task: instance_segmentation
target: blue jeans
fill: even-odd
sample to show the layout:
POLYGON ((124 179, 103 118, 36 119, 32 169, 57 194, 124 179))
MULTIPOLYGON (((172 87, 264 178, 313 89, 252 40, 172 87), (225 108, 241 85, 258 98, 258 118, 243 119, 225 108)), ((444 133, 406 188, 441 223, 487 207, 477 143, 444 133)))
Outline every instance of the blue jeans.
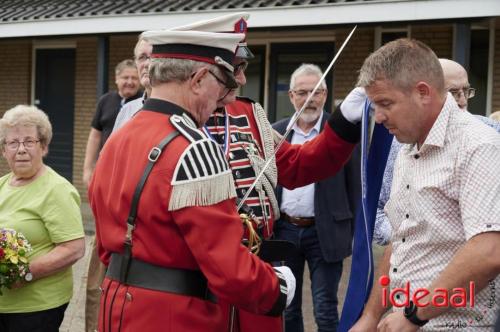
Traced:
POLYGON ((342 273, 343 262, 341 261, 331 263, 324 261, 315 226, 305 227, 299 227, 280 219, 276 224, 275 233, 277 239, 292 241, 297 247, 297 255, 284 264, 290 267, 296 279, 296 290, 294 298, 292 302, 285 312, 285 332, 304 332, 302 309, 302 288, 305 263, 307 261, 310 273, 312 295, 315 320, 318 327, 318 332, 336 332, 339 318, 337 309, 338 303, 337 294, 338 286, 342 273))

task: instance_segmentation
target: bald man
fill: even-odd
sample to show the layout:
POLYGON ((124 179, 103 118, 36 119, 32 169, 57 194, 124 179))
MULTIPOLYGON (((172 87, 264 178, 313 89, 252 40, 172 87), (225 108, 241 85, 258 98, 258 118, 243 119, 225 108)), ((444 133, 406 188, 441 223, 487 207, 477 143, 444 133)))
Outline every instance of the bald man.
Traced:
POLYGON ((445 88, 452 94, 461 110, 466 110, 468 103, 468 99, 472 98, 475 94, 475 89, 470 87, 468 79, 468 75, 464 67, 458 63, 454 61, 447 59, 441 58, 439 60, 441 64, 444 74, 445 80, 445 88))
MULTIPOLYGON (((385 205, 389 199, 392 182, 394 162, 402 145, 394 138, 387 161, 378 204, 373 240, 380 245, 387 245, 390 241, 392 229, 384 210, 385 205)), ((475 94, 475 89, 470 87, 467 73, 463 66, 456 62, 448 59, 439 59, 443 70, 445 82, 445 87, 448 92, 452 94, 459 107, 463 111, 467 111, 468 99, 472 98, 475 94)), ((500 123, 483 116, 476 115, 476 118, 487 125, 495 129, 500 133, 500 123)))

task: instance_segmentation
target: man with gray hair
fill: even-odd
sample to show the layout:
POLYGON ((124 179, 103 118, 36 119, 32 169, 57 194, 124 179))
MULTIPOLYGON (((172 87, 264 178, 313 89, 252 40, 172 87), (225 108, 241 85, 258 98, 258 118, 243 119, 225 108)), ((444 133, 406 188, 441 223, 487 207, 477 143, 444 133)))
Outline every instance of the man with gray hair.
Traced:
POLYGON ((358 84, 365 89, 375 108, 375 121, 382 124, 403 144, 395 164, 392 194, 386 206, 386 211, 393 230, 391 241, 378 268, 378 275, 362 315, 350 331, 416 331, 421 327, 423 331, 451 330, 465 328, 469 331, 490 331, 493 326, 498 304, 491 300, 500 297, 499 275, 500 269, 500 223, 497 217, 500 213, 500 180, 495 171, 500 162, 500 141, 496 132, 473 118, 470 113, 458 111, 458 106, 451 94, 447 93, 441 64, 434 53, 427 45, 413 39, 399 39, 385 45, 368 57, 361 68, 358 84), (393 306, 393 312, 382 318, 389 306, 393 306), (458 297, 455 290, 462 290, 458 297))
POLYGON ((161 31, 144 32, 143 37, 153 45, 150 79, 152 91, 142 110, 120 130, 111 136, 100 156, 89 190, 90 203, 96 219, 96 233, 100 258, 108 267, 102 287, 102 297, 99 318, 99 332, 109 332, 121 329, 125 331, 196 331, 219 332, 227 328, 223 307, 217 303, 223 301, 256 313, 277 316, 293 298, 295 278, 287 267, 272 267, 250 253, 241 243, 241 222, 235 208, 235 189, 229 166, 219 146, 200 130, 222 97, 237 86, 234 79, 232 63, 236 46, 242 35, 191 31, 161 31))
MULTIPOLYGON (((278 185, 276 195, 280 209, 280 217, 276 222, 274 228, 275 238, 292 242, 296 245, 297 251, 284 263, 291 268, 297 280, 296 296, 285 312, 285 332, 304 332, 302 312, 302 282, 306 260, 309 268, 315 319, 319 332, 329 332, 336 331, 338 323, 338 303, 337 292, 342 273, 343 259, 351 255, 355 208, 360 196, 360 188, 359 149, 356 149, 351 160, 335 175, 321 181, 291 190, 278 185)), ((329 116, 324 110, 328 89, 323 79, 319 87, 294 125, 293 120, 296 116, 284 119, 274 124, 273 128, 282 136, 292 126, 292 130, 286 140, 294 144, 302 144, 313 139, 322 131, 329 116)), ((320 68, 313 64, 302 64, 291 74, 289 96, 296 113, 303 107, 308 96, 320 80, 323 74, 320 68)))

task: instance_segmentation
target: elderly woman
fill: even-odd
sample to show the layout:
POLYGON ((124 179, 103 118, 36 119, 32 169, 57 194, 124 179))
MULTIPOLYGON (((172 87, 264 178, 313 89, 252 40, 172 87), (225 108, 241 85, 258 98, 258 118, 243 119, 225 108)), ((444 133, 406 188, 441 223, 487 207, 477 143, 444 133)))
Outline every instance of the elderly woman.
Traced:
POLYGON ((12 289, 3 289, 3 296, 0 296, 0 332, 31 331, 57 332, 63 319, 65 310, 72 295, 73 284, 71 266, 84 255, 84 235, 80 210, 80 198, 76 189, 65 179, 43 163, 43 158, 48 152, 48 146, 52 137, 52 129, 47 115, 36 107, 20 105, 7 111, 0 120, 0 144, 3 156, 9 165, 11 172, 0 178, 0 227, 14 229, 23 234, 31 244, 33 250, 29 256, 29 269, 24 282, 18 284, 12 289))

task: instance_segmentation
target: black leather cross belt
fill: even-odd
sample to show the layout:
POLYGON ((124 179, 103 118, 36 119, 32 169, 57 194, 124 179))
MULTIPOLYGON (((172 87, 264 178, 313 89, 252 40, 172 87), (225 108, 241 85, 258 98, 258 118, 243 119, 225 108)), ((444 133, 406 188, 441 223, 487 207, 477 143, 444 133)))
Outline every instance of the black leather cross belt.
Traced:
MULTIPOLYGON (((201 271, 197 271, 174 268, 168 268, 151 264, 131 257, 129 268, 126 279, 123 283, 127 285, 176 294, 190 296, 217 303, 217 299, 213 293, 208 289, 207 280, 201 271)), ((110 278, 119 282, 122 262, 125 259, 123 255, 113 252, 106 274, 110 278)))
POLYGON ((285 213, 281 212, 281 218, 290 223, 300 227, 309 227, 313 225, 314 225, 315 221, 314 217, 292 217, 288 215, 285 213))

